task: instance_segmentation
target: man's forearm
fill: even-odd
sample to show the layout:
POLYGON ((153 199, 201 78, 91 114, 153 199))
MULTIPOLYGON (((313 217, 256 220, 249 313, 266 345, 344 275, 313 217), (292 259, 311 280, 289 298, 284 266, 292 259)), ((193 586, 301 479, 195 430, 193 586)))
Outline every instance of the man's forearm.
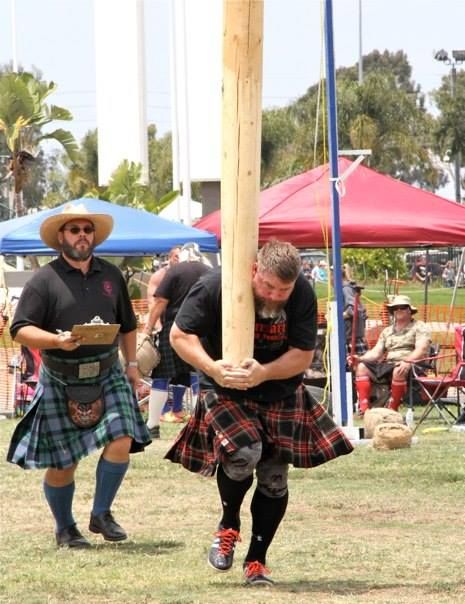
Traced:
POLYGON ((212 358, 206 352, 200 340, 196 335, 183 332, 174 323, 170 333, 170 344, 179 356, 187 363, 193 367, 211 376, 212 369, 214 362, 212 358))
POLYGON ((136 358, 137 340, 137 330, 132 331, 127 333, 120 334, 120 345, 124 358, 126 362, 135 362, 136 358))
POLYGON ((49 332, 34 325, 27 325, 19 329, 14 339, 15 341, 28 347, 41 350, 42 349, 50 349, 59 348, 58 333, 49 332))
POLYGON ((269 380, 286 379, 302 373, 310 367, 314 354, 314 350, 310 351, 292 348, 275 360, 268 363, 263 364, 266 376, 266 381, 269 380))
POLYGON ((168 304, 168 300, 163 298, 159 298, 155 297, 154 300, 153 305, 149 307, 149 313, 144 328, 144 332, 150 334, 153 330, 157 322, 166 308, 168 304))

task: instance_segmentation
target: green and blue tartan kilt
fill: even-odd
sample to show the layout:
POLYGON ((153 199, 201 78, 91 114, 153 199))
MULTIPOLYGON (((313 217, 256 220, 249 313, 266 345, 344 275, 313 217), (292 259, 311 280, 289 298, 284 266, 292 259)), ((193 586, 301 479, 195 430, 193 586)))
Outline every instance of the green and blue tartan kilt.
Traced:
MULTIPOLYGON (((96 379, 75 379, 41 366, 37 386, 28 411, 15 428, 7 455, 7 460, 25 469, 40 468, 68 468, 92 452, 123 436, 132 437, 131 453, 140 452, 152 441, 138 406, 136 398, 130 385, 122 371, 118 360, 111 368, 103 372, 97 381, 103 385, 102 396, 105 403, 104 414, 100 422, 91 428, 77 428, 68 417, 65 386, 75 384, 96 383, 96 379)), ((103 357, 94 357, 81 358, 79 362, 92 362, 103 357)))
POLYGON ((170 345, 169 336, 171 328, 174 322, 174 319, 165 322, 159 335, 158 348, 160 355, 160 362, 154 369, 152 373, 152 378, 163 378, 170 379, 182 373, 190 373, 194 369, 179 357, 170 345))
POLYGON ((179 434, 165 457, 175 463, 179 463, 188 470, 206 476, 212 476, 215 472, 216 466, 237 450, 254 442, 263 441, 264 456, 278 455, 279 460, 299 468, 309 468, 317 466, 342 455, 352 452, 353 447, 343 432, 335 423, 321 404, 316 401, 305 387, 300 386, 294 397, 271 403, 261 403, 247 399, 234 400, 209 390, 201 392, 193 415, 179 434))

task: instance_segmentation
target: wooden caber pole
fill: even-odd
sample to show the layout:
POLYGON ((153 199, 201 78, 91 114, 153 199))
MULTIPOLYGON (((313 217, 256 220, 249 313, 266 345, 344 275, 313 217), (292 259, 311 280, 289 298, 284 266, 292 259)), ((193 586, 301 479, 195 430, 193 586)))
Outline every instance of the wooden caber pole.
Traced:
POLYGON ((260 186, 262 69, 263 27, 264 0, 224 0, 223 85, 223 102, 221 206, 222 225, 221 230, 222 254, 222 316, 223 358, 236 364, 253 355, 254 321, 254 303, 251 285, 252 269, 258 245, 258 213, 260 186))

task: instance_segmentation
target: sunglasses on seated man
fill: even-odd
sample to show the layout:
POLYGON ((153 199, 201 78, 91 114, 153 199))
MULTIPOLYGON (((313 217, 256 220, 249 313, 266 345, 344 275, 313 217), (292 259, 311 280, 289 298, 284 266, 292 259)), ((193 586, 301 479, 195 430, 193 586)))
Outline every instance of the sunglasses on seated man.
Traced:
POLYGON ((393 307, 392 306, 392 311, 401 310, 405 310, 410 309, 410 306, 408 305, 401 305, 393 307))

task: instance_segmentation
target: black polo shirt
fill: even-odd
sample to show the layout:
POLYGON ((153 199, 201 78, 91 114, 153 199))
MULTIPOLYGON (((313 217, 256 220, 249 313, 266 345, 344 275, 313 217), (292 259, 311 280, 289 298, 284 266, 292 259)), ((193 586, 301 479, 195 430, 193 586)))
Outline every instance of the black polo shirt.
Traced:
MULTIPOLYGON (((36 272, 26 284, 21 294, 10 330, 11 334, 14 338, 20 328, 29 325, 34 325, 46 331, 55 333, 59 330, 71 330, 73 325, 89 322, 97 315, 106 323, 119 323, 121 333, 127 333, 137 328, 137 322, 122 273, 116 266, 100 258, 92 257, 89 271, 85 274, 69 265, 61 256, 36 272)), ((58 349, 50 349, 50 353, 60 358, 78 358, 107 352, 114 346, 110 345, 82 346, 71 352, 58 349)))

